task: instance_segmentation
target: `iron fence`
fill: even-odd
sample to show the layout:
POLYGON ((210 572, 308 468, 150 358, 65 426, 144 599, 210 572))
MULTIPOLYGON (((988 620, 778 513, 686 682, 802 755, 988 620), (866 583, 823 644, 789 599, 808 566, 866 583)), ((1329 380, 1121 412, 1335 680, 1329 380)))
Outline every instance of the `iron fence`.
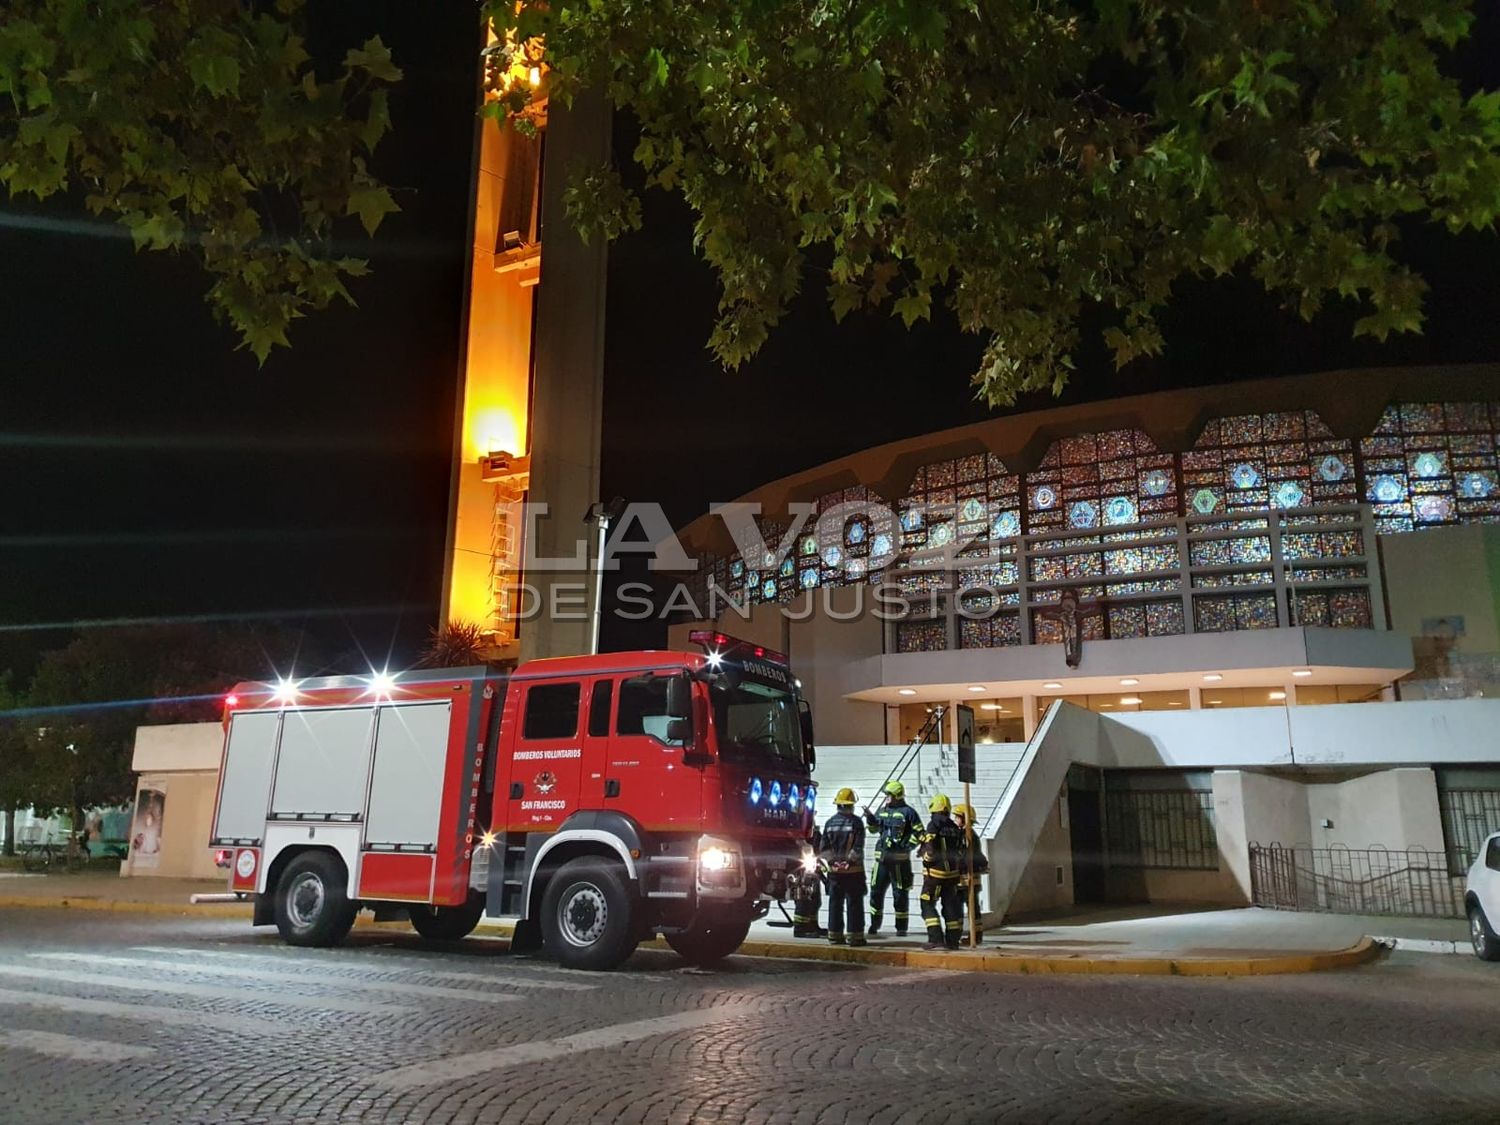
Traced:
POLYGON ((1110 866, 1127 867, 1215 870, 1219 865, 1211 790, 1182 790, 1162 791, 1105 789, 1105 825, 1110 866))
POLYGON ((1440 789, 1438 795, 1445 844, 1449 850, 1450 873, 1462 875, 1477 857, 1485 839, 1500 827, 1500 790, 1468 789, 1440 789))
POLYGON ((1259 906, 1297 911, 1443 918, 1464 917, 1464 879, 1451 873, 1452 853, 1416 847, 1397 852, 1378 847, 1367 849, 1263 846, 1252 843, 1249 847, 1253 904, 1259 906))

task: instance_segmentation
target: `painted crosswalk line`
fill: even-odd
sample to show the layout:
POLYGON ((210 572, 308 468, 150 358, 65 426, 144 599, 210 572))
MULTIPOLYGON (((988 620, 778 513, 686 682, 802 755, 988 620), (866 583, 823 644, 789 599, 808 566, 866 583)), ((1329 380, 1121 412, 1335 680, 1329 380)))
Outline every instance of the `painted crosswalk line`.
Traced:
POLYGON ((115 1001, 0 988, 0 1007, 17 1007, 36 1010, 61 1012, 73 1016, 87 1016, 201 1029, 259 1037, 286 1036, 286 1025, 272 1019, 189 1009, 157 1007, 145 1003, 115 1001))
POLYGON ((163 959, 99 956, 58 953, 31 954, 33 959, 85 963, 90 965, 191 973, 226 978, 297 984, 334 985, 344 989, 375 990, 383 994, 418 997, 427 999, 495 1003, 515 1002, 523 998, 517 995, 466 989, 350 977, 324 973, 282 971, 269 968, 234 965, 194 963, 191 959, 176 961, 163 959))
POLYGON ((643 1039, 702 1028, 741 1019, 757 1010, 758 1004, 731 1003, 612 1025, 557 1038, 483 1050, 434 1059, 393 1069, 371 1076, 372 1084, 391 1089, 403 1089, 437 1083, 459 1081, 494 1071, 525 1064, 555 1062, 581 1052, 613 1047, 643 1039))
MULTIPOLYGON (((596 979, 599 975, 549 966, 500 966, 495 973, 470 972, 428 967, 406 960, 388 959, 384 965, 367 960, 314 958, 306 958, 290 953, 266 953, 159 946, 135 946, 132 952, 184 955, 257 963, 268 966, 294 964, 320 969, 387 971, 398 966, 424 977, 478 984, 494 984, 533 989, 582 992, 597 990, 601 985, 578 980, 538 979, 516 975, 504 970, 518 968, 528 972, 545 972, 596 979)), ((664 977, 635 974, 621 975, 611 979, 662 981, 664 977)), ((327 978, 330 983, 350 982, 356 978, 330 973, 327 978)))
POLYGON ((385 1014, 407 1011, 404 1007, 375 1002, 351 1000, 339 997, 313 997, 281 992, 260 993, 234 988, 179 981, 110 975, 40 967, 31 965, 0 965, 0 976, 36 981, 136 991, 239 1002, 257 1002, 359 1014, 385 1014))
POLYGON ((141 1059, 155 1054, 155 1048, 109 1042, 38 1030, 24 1029, 0 1030, 0 1049, 12 1048, 54 1057, 83 1062, 117 1062, 141 1059))

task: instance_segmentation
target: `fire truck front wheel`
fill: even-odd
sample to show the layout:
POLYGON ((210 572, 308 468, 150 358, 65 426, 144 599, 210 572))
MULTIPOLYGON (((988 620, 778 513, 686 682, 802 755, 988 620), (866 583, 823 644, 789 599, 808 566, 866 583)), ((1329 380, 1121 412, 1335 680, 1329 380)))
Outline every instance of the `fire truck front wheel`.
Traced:
POLYGON ((341 942, 352 926, 357 912, 357 905, 349 900, 346 893, 346 875, 339 859, 327 851, 311 851, 293 858, 278 880, 274 902, 275 921, 281 936, 288 944, 302 946, 332 946, 341 942))
POLYGON ((596 857, 580 857, 563 864, 549 880, 542 900, 541 927, 546 952, 566 967, 590 970, 612 970, 624 962, 636 947, 635 920, 632 916, 632 900, 623 870, 616 864, 596 857))

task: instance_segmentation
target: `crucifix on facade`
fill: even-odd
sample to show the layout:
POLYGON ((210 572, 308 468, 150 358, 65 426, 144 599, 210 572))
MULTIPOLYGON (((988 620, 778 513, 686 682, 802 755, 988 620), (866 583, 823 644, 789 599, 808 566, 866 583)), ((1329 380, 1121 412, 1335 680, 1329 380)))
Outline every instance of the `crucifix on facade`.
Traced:
POLYGON ((1060 624, 1067 668, 1077 668, 1081 661, 1082 619, 1095 616, 1101 619, 1101 639, 1110 640, 1110 627, 1106 598, 1094 599, 1086 603, 1080 601, 1075 590, 1063 590, 1056 606, 1039 611, 1045 616, 1057 620, 1060 624))

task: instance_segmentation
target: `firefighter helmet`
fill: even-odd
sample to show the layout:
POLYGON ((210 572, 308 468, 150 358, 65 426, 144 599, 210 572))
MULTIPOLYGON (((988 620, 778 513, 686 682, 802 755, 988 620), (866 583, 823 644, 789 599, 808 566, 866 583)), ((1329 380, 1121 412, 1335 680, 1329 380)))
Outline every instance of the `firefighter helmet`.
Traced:
POLYGON ((834 802, 836 806, 852 806, 857 803, 857 796, 853 790, 848 787, 843 787, 835 795, 834 802))
POLYGON ((972 822, 974 818, 973 810, 969 805, 961 803, 952 807, 952 814, 956 817, 960 816, 964 817, 966 821, 972 822))
POLYGON ((943 812, 951 812, 951 807, 950 800, 946 795, 938 794, 932 798, 929 804, 929 811, 934 813, 943 812))
POLYGON ((904 786, 902 782, 895 780, 887 782, 884 787, 884 792, 893 798, 898 799, 904 798, 904 786))

